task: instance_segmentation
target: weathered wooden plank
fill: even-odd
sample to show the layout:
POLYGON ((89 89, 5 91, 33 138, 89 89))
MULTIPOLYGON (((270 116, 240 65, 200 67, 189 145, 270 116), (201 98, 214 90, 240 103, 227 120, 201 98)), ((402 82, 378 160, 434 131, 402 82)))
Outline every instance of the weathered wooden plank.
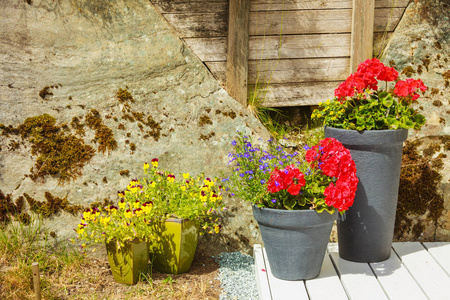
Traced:
POLYGON ((374 263, 369 263, 383 289, 391 300, 401 300, 405 299, 412 300, 426 300, 427 298, 414 279, 408 271, 394 251, 392 249, 390 258, 382 262, 374 263))
MULTIPOLYGON (((249 38, 249 60, 268 59, 277 59, 279 54, 282 59, 293 58, 346 57, 350 56, 350 34, 324 34, 318 35, 315 34, 311 35, 287 35, 280 38, 276 36, 269 36, 265 37, 257 36, 249 38)), ((184 38, 185 41, 201 60, 205 62, 214 61, 226 61, 226 53, 227 43, 224 37, 218 38, 184 38)), ((392 33, 374 33, 374 55, 380 53, 392 33)))
POLYGON ((270 286, 273 300, 309 300, 308 294, 307 294, 304 282, 303 280, 293 281, 288 281, 279 279, 274 277, 271 271, 270 264, 265 250, 263 247, 263 253, 266 264, 269 281, 270 286))
MULTIPOLYGON (((254 12, 250 14, 250 35, 276 35, 282 33, 283 35, 290 34, 340 33, 346 33, 351 32, 351 27, 352 9, 343 10, 305 10, 267 13, 263 12, 254 12)), ((392 31, 400 20, 404 10, 403 8, 381 8, 375 10, 375 14, 374 31, 379 32, 388 31, 392 31)))
MULTIPOLYGON (((322 58, 320 59, 300 59, 278 60, 249 61, 249 84, 268 82, 272 84, 281 83, 306 82, 319 81, 327 81, 344 80, 348 77, 349 63, 349 58, 322 58)), ((225 62, 206 62, 206 64, 216 78, 225 83, 225 62)))
POLYGON ((272 300, 272 297, 269 284, 267 272, 267 268, 264 260, 262 248, 260 244, 255 244, 253 248, 253 256, 255 260, 255 273, 257 286, 260 300, 272 300))
POLYGON ((375 7, 374 6, 375 0, 353 0, 352 19, 351 43, 350 66, 351 73, 355 72, 359 64, 367 59, 372 57, 373 47, 373 40, 375 7))
POLYGON ((393 243, 393 247, 395 251, 399 256, 410 273, 415 279, 427 296, 431 299, 447 299, 450 294, 450 278, 422 245, 418 242, 410 242, 406 243, 393 243))
MULTIPOLYGON (((249 32, 250 36, 263 36, 278 35, 282 32, 282 35, 297 34, 340 33, 351 33, 351 21, 352 9, 338 10, 305 10, 281 12, 277 11, 269 13, 263 12, 254 12, 250 13, 250 19, 249 32)), ((227 36, 227 13, 194 13, 190 14, 163 14, 167 20, 179 33, 181 37, 223 37, 227 36)), ((378 32, 391 31, 395 28, 403 13, 403 8, 381 8, 375 10, 375 17, 374 30, 378 32)))
MULTIPOLYGON (((315 105, 334 96, 334 90, 336 89, 340 82, 312 82, 310 83, 296 83, 272 84, 268 86, 265 100, 261 105, 268 107, 300 106, 315 105)), ((254 87, 250 85, 249 90, 252 90, 254 87)))
POLYGON ((230 0, 229 13, 227 48, 226 75, 226 88, 228 93, 235 99, 246 107, 247 105, 247 89, 248 77, 249 33, 249 24, 250 0, 230 0))
POLYGON ((179 34, 180 37, 226 37, 227 33, 228 13, 219 12, 217 13, 203 13, 181 14, 162 14, 179 34))
MULTIPOLYGON (((352 0, 277 0, 251 0, 251 11, 263 11, 282 10, 286 11, 291 10, 314 9, 350 9, 352 6, 352 0)), ((150 0, 157 8, 161 13, 183 13, 226 12, 228 8, 228 1, 222 0, 197 0, 193 1, 181 0, 150 0)), ((410 0, 376 0, 375 4, 377 8, 401 7, 405 8, 410 0)))
POLYGON ((328 253, 326 253, 321 269, 319 276, 313 279, 307 280, 306 279, 305 283, 310 300, 327 300, 331 299, 336 300, 349 300, 344 289, 335 270, 328 253))
MULTIPOLYGON (((251 11, 281 10, 285 10, 318 9, 348 9, 352 7, 352 0, 284 0, 252 0, 251 11)), ((401 7, 405 8, 410 0, 376 0, 376 8, 401 7)))

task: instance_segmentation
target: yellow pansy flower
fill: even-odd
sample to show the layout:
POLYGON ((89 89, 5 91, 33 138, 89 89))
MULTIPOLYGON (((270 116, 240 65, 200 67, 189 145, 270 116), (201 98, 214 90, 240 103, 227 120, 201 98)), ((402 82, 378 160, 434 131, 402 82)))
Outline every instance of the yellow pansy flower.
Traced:
POLYGON ((145 171, 146 170, 148 169, 150 165, 148 163, 144 163, 143 167, 145 171))
POLYGON ((188 179, 190 175, 189 173, 183 173, 183 178, 188 179))

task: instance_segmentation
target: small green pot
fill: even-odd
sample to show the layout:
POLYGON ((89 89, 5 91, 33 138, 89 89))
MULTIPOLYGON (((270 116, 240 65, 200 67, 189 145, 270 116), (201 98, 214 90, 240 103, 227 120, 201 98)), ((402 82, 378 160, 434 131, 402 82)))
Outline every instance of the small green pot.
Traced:
POLYGON ((187 272, 189 270, 194 257, 198 241, 199 225, 197 222, 189 220, 173 218, 169 218, 163 223, 158 225, 154 225, 156 228, 157 240, 152 243, 149 243, 149 249, 150 257, 153 269, 161 273, 178 274, 187 272))
POLYGON ((106 248, 110 267, 116 282, 131 285, 136 284, 139 279, 140 273, 148 274, 148 243, 136 240, 131 242, 126 242, 124 247, 118 248, 117 242, 114 240, 106 244, 106 248))

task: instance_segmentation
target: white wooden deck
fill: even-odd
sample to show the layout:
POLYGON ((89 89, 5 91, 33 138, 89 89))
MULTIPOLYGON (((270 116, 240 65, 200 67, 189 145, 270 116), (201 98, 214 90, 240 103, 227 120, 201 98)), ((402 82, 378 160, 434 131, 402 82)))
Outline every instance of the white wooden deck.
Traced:
POLYGON ((450 243, 429 243, 409 242, 407 243, 394 243, 391 256, 388 260, 378 263, 355 263, 339 258, 337 244, 329 244, 322 268, 319 277, 311 280, 288 281, 277 279, 272 275, 265 251, 259 244, 254 246, 255 269, 260 300, 296 300, 311 299, 336 300, 345 299, 360 300, 397 299, 402 300, 425 299, 450 299, 450 243))

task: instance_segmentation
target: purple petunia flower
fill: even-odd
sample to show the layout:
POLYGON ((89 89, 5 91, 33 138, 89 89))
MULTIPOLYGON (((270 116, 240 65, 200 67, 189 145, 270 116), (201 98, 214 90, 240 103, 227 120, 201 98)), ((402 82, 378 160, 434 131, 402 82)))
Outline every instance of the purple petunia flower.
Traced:
POLYGON ((277 202, 276 199, 272 199, 271 201, 272 203, 276 203, 277 202))

